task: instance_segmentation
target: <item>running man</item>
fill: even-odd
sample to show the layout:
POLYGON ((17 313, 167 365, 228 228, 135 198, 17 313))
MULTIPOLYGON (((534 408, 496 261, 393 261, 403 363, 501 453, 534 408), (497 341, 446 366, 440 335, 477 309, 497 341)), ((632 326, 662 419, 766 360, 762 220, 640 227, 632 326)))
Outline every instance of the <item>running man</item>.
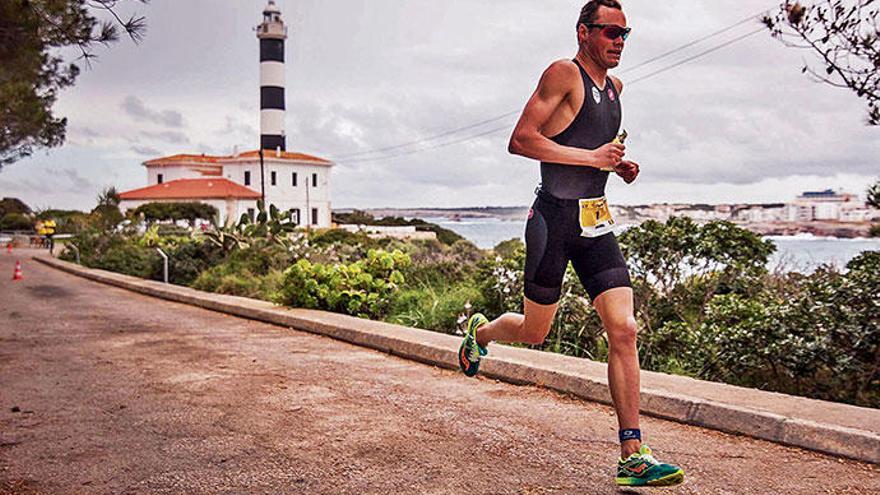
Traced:
POLYGON ((482 314, 472 315, 459 354, 459 365, 466 375, 474 377, 491 341, 541 344, 547 336, 557 309, 565 270, 570 260, 602 321, 609 342, 608 381, 618 421, 621 450, 616 479, 617 485, 666 486, 682 483, 685 473, 678 466, 657 462, 648 446, 640 442, 639 413, 640 370, 636 345, 637 330, 629 272, 612 230, 613 222, 603 193, 611 170, 629 184, 639 175, 639 164, 624 159, 625 147, 615 140, 621 121, 621 81, 607 72, 618 65, 630 29, 618 0, 591 0, 582 9, 577 24, 578 53, 574 59, 555 61, 543 74, 537 88, 529 100, 512 134, 509 152, 541 161, 541 183, 526 226, 526 248, 524 314, 507 313, 490 323, 482 314))

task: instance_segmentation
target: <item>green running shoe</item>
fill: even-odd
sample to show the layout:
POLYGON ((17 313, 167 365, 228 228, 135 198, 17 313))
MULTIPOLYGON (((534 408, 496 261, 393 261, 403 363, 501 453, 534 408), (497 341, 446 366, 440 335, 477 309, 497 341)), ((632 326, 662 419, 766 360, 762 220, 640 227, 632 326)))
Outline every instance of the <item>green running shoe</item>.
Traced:
POLYGON ((488 354, 488 350, 479 345, 476 340, 476 332, 479 327, 488 323, 487 317, 477 312, 468 320, 467 331, 459 350, 458 355, 459 366, 466 376, 472 377, 477 374, 481 357, 488 354))
POLYGON ((631 454, 626 460, 619 459, 616 481, 617 485, 626 486, 673 486, 683 482, 685 475, 683 470, 677 466, 659 462, 652 456, 652 451, 646 444, 642 444, 639 452, 631 454))

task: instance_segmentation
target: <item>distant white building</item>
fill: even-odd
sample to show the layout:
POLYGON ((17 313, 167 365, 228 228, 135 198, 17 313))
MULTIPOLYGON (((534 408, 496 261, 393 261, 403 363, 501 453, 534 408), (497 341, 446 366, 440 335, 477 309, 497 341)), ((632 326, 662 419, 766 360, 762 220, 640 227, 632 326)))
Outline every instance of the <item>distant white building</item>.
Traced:
POLYGON ((791 203, 787 204, 786 220, 793 221, 805 221, 822 220, 856 222, 868 221, 880 217, 880 212, 871 208, 865 203, 859 200, 856 194, 839 192, 828 189, 823 191, 811 191, 805 192, 799 196, 791 203))
POLYGON ((270 0, 263 11, 263 20, 256 30, 260 45, 260 148, 264 151, 256 150, 224 156, 180 154, 149 160, 143 163, 147 170, 147 187, 120 193, 120 208, 124 211, 148 202, 199 201, 214 205, 219 211, 221 225, 235 221, 244 213, 256 217, 257 200, 264 198, 267 210, 272 206, 292 212, 293 220, 300 225, 326 228, 331 226, 331 161, 307 154, 287 151, 284 129, 285 104, 284 49, 287 32, 279 10, 274 1, 270 0))

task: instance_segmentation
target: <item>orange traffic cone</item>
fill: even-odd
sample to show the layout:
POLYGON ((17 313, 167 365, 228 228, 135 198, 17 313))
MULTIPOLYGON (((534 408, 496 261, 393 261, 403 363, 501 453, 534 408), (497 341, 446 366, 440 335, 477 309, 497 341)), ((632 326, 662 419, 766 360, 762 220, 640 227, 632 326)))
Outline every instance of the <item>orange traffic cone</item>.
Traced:
POLYGON ((16 263, 12 280, 15 281, 22 280, 23 278, 22 270, 20 261, 16 261, 16 263))
POLYGON ((7 243, 7 252, 8 254, 12 254, 13 250, 13 246, 12 242, 8 242, 10 243, 7 243))

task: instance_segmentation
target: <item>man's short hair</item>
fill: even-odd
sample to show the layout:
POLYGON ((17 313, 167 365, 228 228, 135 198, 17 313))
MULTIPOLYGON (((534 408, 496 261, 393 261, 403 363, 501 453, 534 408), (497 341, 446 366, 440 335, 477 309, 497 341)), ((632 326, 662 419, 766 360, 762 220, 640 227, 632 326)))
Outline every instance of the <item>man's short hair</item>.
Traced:
POLYGON ((622 10, 622 6, 618 0, 591 0, 582 7, 576 27, 577 30, 581 24, 587 24, 594 23, 598 16, 598 10, 601 5, 612 9, 622 10))

